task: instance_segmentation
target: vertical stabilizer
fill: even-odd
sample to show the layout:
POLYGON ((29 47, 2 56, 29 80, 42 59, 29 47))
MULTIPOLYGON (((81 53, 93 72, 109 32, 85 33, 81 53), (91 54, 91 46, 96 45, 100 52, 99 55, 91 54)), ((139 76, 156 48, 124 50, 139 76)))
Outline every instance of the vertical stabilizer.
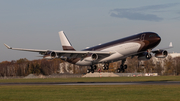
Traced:
POLYGON ((74 50, 75 52, 75 50, 72 46, 68 39, 63 31, 60 31, 59 34, 60 39, 62 46, 63 50, 72 50, 70 51, 74 50))

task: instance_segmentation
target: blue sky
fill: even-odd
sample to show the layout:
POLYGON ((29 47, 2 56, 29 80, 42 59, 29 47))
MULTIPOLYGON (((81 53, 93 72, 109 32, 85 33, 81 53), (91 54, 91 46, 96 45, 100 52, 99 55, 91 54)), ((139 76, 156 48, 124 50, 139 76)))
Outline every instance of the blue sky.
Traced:
POLYGON ((62 50, 58 34, 58 32, 62 30, 65 32, 75 49, 79 50, 102 43, 125 37, 131 35, 136 34, 141 32, 150 31, 158 33, 161 36, 162 40, 157 48, 167 47, 172 40, 174 48, 167 51, 171 52, 180 52, 179 42, 180 22, 180 0, 114 0, 0 0, 0 62, 8 60, 8 61, 15 60, 22 58, 26 58, 30 60, 38 59, 39 54, 37 53, 26 52, 9 50, 2 44, 5 43, 13 47, 24 48, 39 49, 43 49, 62 50))

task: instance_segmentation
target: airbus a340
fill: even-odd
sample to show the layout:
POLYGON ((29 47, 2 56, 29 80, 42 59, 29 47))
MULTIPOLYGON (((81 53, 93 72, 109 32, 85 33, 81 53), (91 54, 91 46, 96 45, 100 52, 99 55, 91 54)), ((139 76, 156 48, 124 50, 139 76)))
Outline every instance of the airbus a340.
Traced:
POLYGON ((117 70, 118 73, 122 71, 123 72, 127 69, 127 65, 124 64, 126 60, 127 57, 131 57, 138 56, 139 61, 140 60, 147 60, 151 58, 153 53, 155 57, 160 58, 164 58, 168 55, 168 51, 164 50, 172 47, 172 43, 170 43, 169 47, 162 49, 152 50, 160 43, 161 39, 160 37, 157 33, 151 32, 145 32, 131 36, 116 40, 110 42, 87 48, 81 51, 77 51, 74 49, 63 31, 60 31, 59 34, 61 42, 63 49, 63 51, 55 50, 43 50, 33 49, 13 48, 11 47, 6 44, 3 44, 9 49, 24 51, 37 52, 44 56, 42 57, 48 59, 60 58, 70 63, 78 65, 86 66, 90 66, 92 68, 88 69, 87 68, 87 73, 91 73, 90 72, 94 73, 94 70, 98 68, 97 67, 96 64, 100 63, 104 63, 103 69, 108 71, 109 67, 109 63, 117 61, 122 60, 122 63, 117 70))

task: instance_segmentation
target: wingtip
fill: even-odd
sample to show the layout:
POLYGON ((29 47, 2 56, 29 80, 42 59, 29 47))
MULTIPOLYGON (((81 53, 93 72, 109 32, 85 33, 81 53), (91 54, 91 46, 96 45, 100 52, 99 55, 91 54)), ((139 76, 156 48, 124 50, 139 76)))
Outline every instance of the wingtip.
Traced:
POLYGON ((11 47, 4 43, 4 44, 8 49, 12 49, 12 47, 11 47))

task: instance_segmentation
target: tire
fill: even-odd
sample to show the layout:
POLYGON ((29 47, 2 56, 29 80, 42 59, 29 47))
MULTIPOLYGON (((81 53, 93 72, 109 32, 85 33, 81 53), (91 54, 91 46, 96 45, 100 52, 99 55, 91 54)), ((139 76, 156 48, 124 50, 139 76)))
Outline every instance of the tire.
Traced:
POLYGON ((110 67, 106 67, 106 70, 110 69, 108 68, 110 67))
POLYGON ((106 70, 106 68, 107 67, 103 66, 103 70, 106 70))
POLYGON ((94 69, 91 69, 91 73, 94 73, 94 69))
POLYGON ((151 54, 147 54, 146 57, 148 59, 149 59, 153 56, 151 54))
POLYGON ((117 73, 120 73, 121 71, 119 67, 117 70, 117 73))
POLYGON ((109 63, 107 63, 106 62, 105 67, 109 67, 109 63))
POLYGON ((121 70, 125 68, 124 67, 123 65, 120 65, 120 68, 121 70))
POLYGON ((90 69, 87 69, 87 73, 90 73, 90 69))
POLYGON ((96 64, 95 66, 94 64, 94 70, 98 69, 97 68, 96 64))
POLYGON ((122 70, 123 74, 125 71, 123 68, 122 70))
POLYGON ((127 69, 127 65, 124 65, 124 69, 127 69))

